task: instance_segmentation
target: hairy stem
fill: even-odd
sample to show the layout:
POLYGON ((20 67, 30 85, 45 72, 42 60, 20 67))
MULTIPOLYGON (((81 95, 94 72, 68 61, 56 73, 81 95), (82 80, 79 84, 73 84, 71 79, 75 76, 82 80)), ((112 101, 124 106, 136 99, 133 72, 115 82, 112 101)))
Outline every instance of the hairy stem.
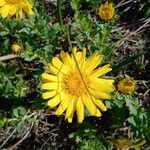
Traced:
POLYGON ((57 7, 58 19, 61 26, 63 27, 63 23, 62 16, 61 12, 62 0, 57 0, 57 7))

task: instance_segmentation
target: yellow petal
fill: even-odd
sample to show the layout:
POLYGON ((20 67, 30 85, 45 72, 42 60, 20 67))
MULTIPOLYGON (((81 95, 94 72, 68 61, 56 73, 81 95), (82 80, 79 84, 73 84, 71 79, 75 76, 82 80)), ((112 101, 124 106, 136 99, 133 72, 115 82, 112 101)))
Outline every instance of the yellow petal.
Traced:
POLYGON ((83 46, 82 50, 84 57, 85 57, 87 49, 84 47, 83 46))
POLYGON ((59 74, 58 73, 58 69, 53 66, 51 65, 53 64, 49 64, 48 66, 48 70, 51 71, 49 72, 55 75, 59 74))
POLYGON ((74 54, 75 55, 77 51, 77 47, 73 47, 72 51, 74 54))
POLYGON ((49 92, 44 92, 42 95, 43 99, 48 99, 56 95, 56 91, 51 91, 49 92))
POLYGON ((97 53, 95 53, 87 59, 85 63, 84 70, 85 68, 85 73, 90 74, 100 63, 102 59, 102 56, 97 53))
POLYGON ((23 13, 21 8, 18 12, 20 20, 21 19, 23 18, 23 13))
POLYGON ((81 59, 80 61, 81 67, 80 67, 82 71, 84 71, 84 67, 86 58, 86 48, 84 47, 83 46, 81 59))
POLYGON ((67 119, 69 123, 72 123, 73 116, 75 111, 75 107, 74 107, 71 114, 67 119))
POLYGON ((95 78, 91 78, 90 80, 91 84, 90 82, 90 88, 94 90, 99 91, 103 93, 104 92, 109 93, 114 91, 115 89, 114 85, 113 84, 114 80, 107 79, 95 78))
POLYGON ((24 5, 23 9, 28 15, 32 15, 33 13, 32 9, 32 5, 28 2, 24 5))
POLYGON ((111 99, 111 97, 106 93, 99 91, 98 91, 94 89, 89 88, 90 93, 95 97, 102 99, 111 99))
POLYGON ((11 5, 7 4, 5 5, 1 8, 0 9, 0 14, 1 14, 3 18, 8 17, 9 12, 11 8, 11 5))
POLYGON ((56 115, 60 115, 65 111, 69 104, 69 102, 68 98, 63 98, 65 99, 62 99, 60 104, 58 108, 55 113, 56 115))
POLYGON ((73 115, 72 115, 66 119, 69 121, 67 122, 72 123, 72 121, 73 115))
POLYGON ((6 0, 0 0, 0 6, 2 6, 6 4, 6 0))
POLYGON ((60 60, 59 58, 55 57, 53 57, 52 61, 52 65, 57 68, 57 69, 62 67, 63 65, 63 64, 60 60))
POLYGON ((49 100, 47 104, 49 105, 47 106, 51 106, 49 107, 54 108, 61 102, 59 94, 56 95, 56 96, 49 100))
POLYGON ((94 103, 103 111, 106 111, 107 110, 106 106, 101 102, 103 101, 93 98, 94 103))
POLYGON ((95 116, 97 111, 96 112, 96 107, 92 100, 91 101, 91 97, 89 97, 89 96, 85 94, 85 95, 82 96, 82 101, 83 103, 86 107, 90 113, 90 114, 95 116))
POLYGON ((76 105, 77 117, 78 123, 82 123, 84 119, 84 107, 80 97, 79 98, 77 101, 76 105))
POLYGON ((72 113, 75 107, 75 105, 76 99, 72 98, 74 99, 70 99, 69 106, 67 108, 65 118, 69 118, 67 117, 71 116, 72 113))
MULTIPOLYGON (((72 123, 73 116, 75 111, 76 107, 74 106, 72 111, 70 115, 70 117, 69 115, 67 119, 69 123, 72 123)), ((73 98, 73 96, 72 98, 70 95, 69 100, 73 98)), ((75 99, 75 106, 76 104, 76 97, 75 99)))
MULTIPOLYGON (((84 71, 84 67, 83 69, 84 65, 86 56, 86 48, 83 48, 81 52, 77 52, 75 56, 78 63, 78 65, 80 69, 80 70, 84 71)), ((77 68, 76 67, 76 69, 77 69, 77 68)))
POLYGON ((69 95, 67 95, 63 92, 62 92, 59 94, 61 103, 60 104, 58 108, 55 113, 56 115, 60 115, 65 111, 69 104, 69 100, 70 100, 68 96, 69 95))
POLYGON ((69 69, 69 68, 60 61, 61 60, 56 57, 55 56, 52 60, 52 65, 59 70, 57 71, 60 72, 67 74, 65 73, 68 73, 69 69))
POLYGON ((82 57, 82 52, 77 52, 75 56, 76 59, 78 63, 78 65, 80 65, 80 61, 82 57))
POLYGON ((50 82, 52 83, 46 83, 42 84, 42 89, 45 90, 60 90, 61 88, 60 83, 54 82, 50 82))
POLYGON ((99 68, 93 71, 90 76, 91 78, 95 77, 99 77, 111 71, 113 69, 109 67, 111 66, 110 65, 106 65, 104 66, 99 68))
POLYGON ((9 15, 12 16, 16 14, 17 9, 15 5, 12 5, 10 9, 9 15))
POLYGON ((60 81, 59 77, 57 76, 52 75, 45 73, 43 73, 42 76, 43 79, 47 81, 52 81, 56 82, 60 81))
POLYGON ((17 10, 16 15, 17 20, 19 17, 19 12, 17 10))
POLYGON ((79 66, 79 61, 81 57, 81 54, 80 56, 81 52, 77 51, 77 48, 75 47, 73 47, 72 52, 72 56, 71 57, 73 61, 75 64, 76 66, 76 62, 77 60, 77 62, 79 66), (76 61, 74 60, 76 59, 76 61), (75 58, 74 59, 74 57, 75 57, 75 58))
POLYGON ((60 55, 63 62, 67 67, 68 65, 70 69, 71 67, 71 69, 74 68, 75 63, 73 61, 70 56, 67 52, 61 51, 60 55))
POLYGON ((96 114, 95 116, 100 117, 102 116, 101 111, 100 113, 99 109, 97 109, 96 114))

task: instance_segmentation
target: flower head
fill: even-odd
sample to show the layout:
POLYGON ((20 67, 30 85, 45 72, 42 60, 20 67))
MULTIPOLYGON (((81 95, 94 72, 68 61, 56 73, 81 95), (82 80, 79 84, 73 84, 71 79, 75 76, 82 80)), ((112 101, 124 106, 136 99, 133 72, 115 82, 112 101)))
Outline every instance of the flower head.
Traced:
POLYGON ((112 3, 109 3, 108 0, 106 0, 105 4, 102 4, 99 8, 99 15, 102 20, 108 21, 112 19, 115 13, 115 10, 112 3))
POLYGON ((23 48, 21 44, 17 44, 16 43, 12 44, 11 48, 13 52, 18 54, 21 53, 21 52, 23 48))
POLYGON ((72 119, 75 111, 76 111, 77 117, 78 122, 81 123, 84 118, 84 107, 86 107, 89 112, 92 116, 96 116, 98 117, 102 115, 100 111, 105 111, 107 110, 106 106, 101 102, 105 99, 110 99, 110 92, 114 91, 114 87, 113 84, 114 80, 109 79, 99 78, 101 76, 112 70, 108 64, 102 67, 98 68, 98 66, 102 59, 102 56, 97 53, 94 54, 88 58, 86 58, 86 48, 83 48, 82 51, 77 51, 77 49, 73 47, 73 52, 71 56, 67 52, 61 51, 60 58, 56 57, 52 57, 52 62, 49 66, 49 73, 42 73, 43 82, 42 89, 45 90, 42 95, 44 99, 48 99, 48 105, 52 108, 58 107, 55 113, 57 115, 62 115, 65 111, 65 118, 69 121, 67 122, 72 122, 72 119))
POLYGON ((130 94, 128 95, 132 94, 135 89, 135 81, 131 79, 128 75, 125 75, 125 79, 124 77, 123 79, 119 81, 118 86, 118 90, 123 93, 126 94, 130 94))
POLYGON ((122 138, 120 139, 114 139, 112 140, 114 148, 119 149, 131 149, 137 147, 137 148, 141 148, 146 142, 146 140, 144 139, 140 139, 139 141, 139 139, 136 141, 132 141, 131 139, 127 138, 122 138))
POLYGON ((131 140, 129 139, 124 138, 120 139, 113 139, 113 144, 115 148, 120 149, 127 148, 131 148, 129 147, 133 145, 133 144, 131 140))
POLYGON ((17 18, 21 18, 22 20, 23 16, 23 12, 24 12, 29 15, 32 15, 33 13, 32 9, 32 5, 30 4, 28 0, 0 0, 0 15, 4 18, 9 18, 15 15, 16 17, 17 18))

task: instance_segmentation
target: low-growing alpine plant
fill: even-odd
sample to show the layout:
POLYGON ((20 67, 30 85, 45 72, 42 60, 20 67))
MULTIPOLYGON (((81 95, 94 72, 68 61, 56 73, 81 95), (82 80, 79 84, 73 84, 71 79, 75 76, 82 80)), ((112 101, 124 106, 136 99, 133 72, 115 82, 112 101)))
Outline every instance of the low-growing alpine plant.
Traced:
MULTIPOLYGON (((146 42, 147 38, 144 30, 148 23, 146 19, 148 12, 144 14, 144 25, 137 29, 139 20, 135 21, 136 15, 132 20, 133 25, 128 25, 129 22, 122 23, 122 19, 126 19, 126 13, 133 8, 134 3, 130 2, 103 0, 96 0, 92 1, 84 0, 77 0, 65 1, 59 0, 55 1, 25 0, 0 0, 0 138, 0 149, 24 149, 26 144, 27 149, 63 149, 100 150, 123 149, 146 149, 150 141, 150 127, 149 88, 147 74, 148 62, 147 56, 149 56, 148 47, 146 42), (143 45, 135 51, 138 42, 144 38, 143 45), (129 28, 134 31, 130 32, 129 28)), ((147 5, 140 0, 141 9, 147 5)))

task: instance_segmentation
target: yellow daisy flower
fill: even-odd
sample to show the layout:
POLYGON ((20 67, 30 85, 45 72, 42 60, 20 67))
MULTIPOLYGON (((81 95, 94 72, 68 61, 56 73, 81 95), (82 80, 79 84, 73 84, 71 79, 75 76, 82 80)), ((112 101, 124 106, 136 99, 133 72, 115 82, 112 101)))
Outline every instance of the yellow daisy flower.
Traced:
POLYGON ((115 148, 120 149, 126 148, 130 148, 131 144, 132 146, 132 141, 131 140, 126 138, 121 138, 123 139, 113 139, 113 141, 112 141, 115 148))
POLYGON ((32 5, 30 4, 28 0, 0 0, 0 15, 4 18, 9 18, 15 15, 16 17, 17 18, 21 18, 22 20, 23 16, 23 12, 24 12, 29 15, 32 15, 33 13, 32 9, 32 5))
POLYGON ((102 59, 102 56, 95 52, 90 58, 86 58, 86 48, 83 48, 82 51, 77 51, 77 48, 73 48, 73 54, 69 55, 67 52, 61 51, 60 58, 56 57, 52 58, 52 62, 49 66, 50 73, 42 73, 43 82, 42 89, 46 91, 43 92, 43 99, 48 99, 48 105, 52 108, 58 107, 55 113, 57 115, 61 115, 65 111, 65 118, 71 123, 75 111, 76 111, 78 123, 82 123, 84 116, 84 107, 86 107, 90 114, 94 116, 100 117, 102 115, 100 111, 106 111, 107 109, 103 103, 103 99, 110 99, 110 92, 114 91, 114 87, 113 84, 114 80, 109 79, 99 78, 101 76, 112 70, 108 64, 102 67, 98 68, 98 66, 102 59))
POLYGON ((107 0, 104 5, 103 3, 99 8, 99 15, 102 20, 108 21, 112 19, 115 13, 115 10, 112 3, 109 3, 107 0))
POLYGON ((139 139, 136 141, 132 141, 131 139, 127 138, 123 138, 121 139, 113 139, 113 141, 112 141, 115 148, 118 149, 130 149, 134 148, 132 149, 137 148, 141 148, 146 142, 146 140, 144 139, 139 139))
POLYGON ((13 45, 12 43, 11 49, 14 53, 19 54, 20 54, 23 49, 23 46, 20 44, 14 43, 13 45))
POLYGON ((133 80, 127 75, 125 75, 125 78, 124 78, 118 82, 118 90, 123 93, 125 94, 129 94, 130 95, 134 92, 135 88, 135 84, 136 85, 134 80, 133 80))

